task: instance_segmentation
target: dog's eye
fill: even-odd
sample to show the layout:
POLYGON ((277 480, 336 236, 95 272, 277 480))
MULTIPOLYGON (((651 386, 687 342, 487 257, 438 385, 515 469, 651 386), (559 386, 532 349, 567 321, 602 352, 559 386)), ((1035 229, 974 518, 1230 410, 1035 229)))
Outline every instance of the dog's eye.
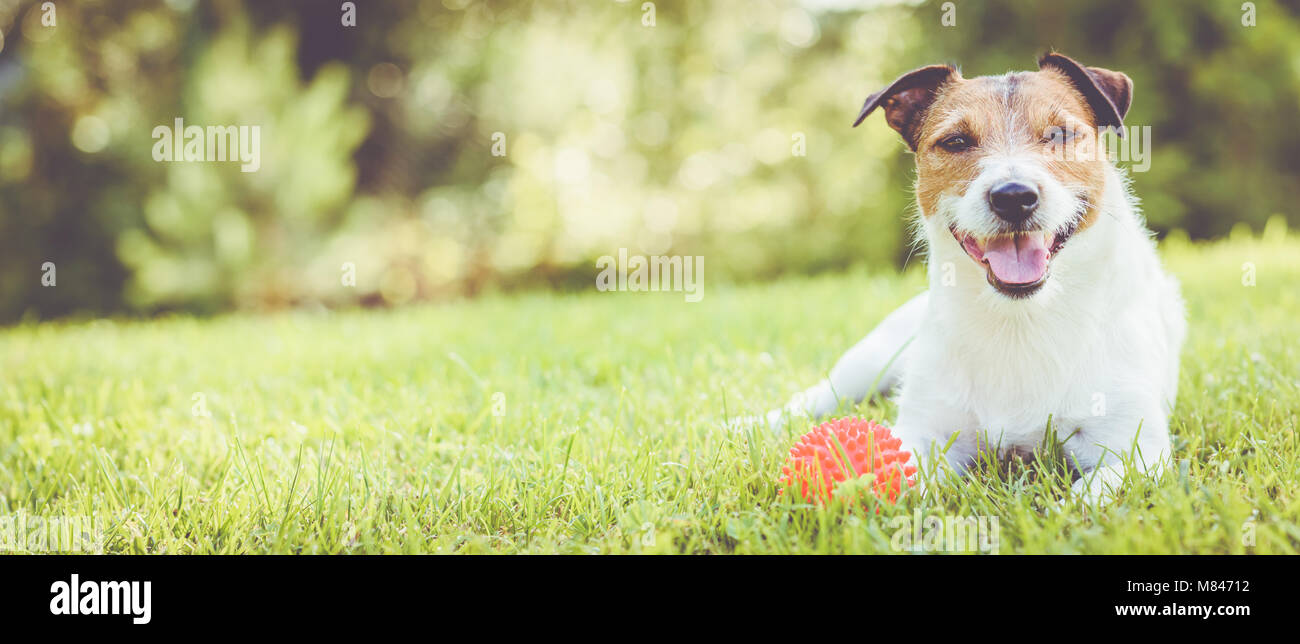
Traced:
POLYGON ((969 137, 959 134, 955 134, 946 137, 939 141, 939 146, 951 152, 957 152, 965 150, 973 146, 973 143, 969 137))
POLYGON ((1074 139, 1079 135, 1079 131, 1073 128, 1057 126, 1051 126, 1047 131, 1042 139, 1042 143, 1051 144, 1060 144, 1074 139))

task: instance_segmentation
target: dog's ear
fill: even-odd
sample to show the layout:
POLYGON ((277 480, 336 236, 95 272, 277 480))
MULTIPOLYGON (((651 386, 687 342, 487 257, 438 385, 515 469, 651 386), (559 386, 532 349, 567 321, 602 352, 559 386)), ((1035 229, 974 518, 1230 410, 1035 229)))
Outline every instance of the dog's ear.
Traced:
POLYGON ((933 65, 920 68, 903 75, 886 88, 867 97, 861 111, 853 125, 858 126, 878 105, 884 109, 887 123, 900 133, 911 149, 915 152, 922 117, 933 101, 940 86, 958 74, 953 67, 946 65, 933 65))
POLYGON ((1083 94, 1094 113, 1099 131, 1109 127, 1114 127, 1118 137, 1124 135, 1123 120, 1130 106, 1132 98, 1132 80, 1123 73, 1095 67, 1086 67, 1061 54, 1050 52, 1043 55, 1039 60, 1039 68, 1052 67, 1066 74, 1077 89, 1083 94))

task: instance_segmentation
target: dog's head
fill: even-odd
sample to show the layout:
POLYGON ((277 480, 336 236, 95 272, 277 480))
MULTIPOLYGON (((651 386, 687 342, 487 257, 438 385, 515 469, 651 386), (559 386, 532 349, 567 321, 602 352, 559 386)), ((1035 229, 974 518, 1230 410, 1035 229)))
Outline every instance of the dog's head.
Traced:
POLYGON ((1032 296, 1049 280, 1052 261, 1070 239, 1086 230, 1096 219, 1106 177, 1107 160, 1100 136, 1108 127, 1123 135, 1122 121, 1131 101, 1132 81, 1122 73, 1081 65, 1061 54, 1049 53, 1040 58, 1038 71, 965 79, 951 66, 928 66, 905 74, 887 88, 868 97, 854 126, 880 106, 890 126, 899 132, 916 155, 918 203, 928 229, 951 232, 952 241, 931 235, 930 244, 955 243, 985 272, 988 283, 1000 293, 1015 298, 1032 296))

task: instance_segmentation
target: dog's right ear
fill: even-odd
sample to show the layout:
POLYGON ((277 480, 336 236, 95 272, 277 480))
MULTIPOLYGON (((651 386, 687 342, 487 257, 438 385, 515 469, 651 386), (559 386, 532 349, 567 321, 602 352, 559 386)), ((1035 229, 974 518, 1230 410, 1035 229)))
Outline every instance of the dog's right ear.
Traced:
POLYGON ((869 96, 853 126, 857 127, 877 106, 883 107, 887 122, 892 128, 899 132, 912 150, 916 150, 921 118, 935 98, 937 90, 941 85, 960 74, 950 65, 931 65, 914 70, 900 77, 886 88, 869 96))

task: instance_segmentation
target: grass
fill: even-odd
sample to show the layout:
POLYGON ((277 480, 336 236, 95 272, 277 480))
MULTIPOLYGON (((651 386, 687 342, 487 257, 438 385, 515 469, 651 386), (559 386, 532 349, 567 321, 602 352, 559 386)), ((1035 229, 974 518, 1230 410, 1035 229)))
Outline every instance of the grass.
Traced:
MULTIPOLYGON (((855 273, 740 287, 708 283, 703 302, 686 305, 680 293, 492 296, 468 302, 398 310, 23 325, 0 332, 0 517, 86 516, 101 521, 104 551, 112 553, 890 553, 897 528, 916 517, 996 516, 1000 553, 1296 553, 1300 544, 1300 447, 1296 435, 1300 385, 1300 238, 1273 224, 1263 238, 1241 235, 1205 246, 1170 240, 1161 251, 1183 282, 1191 322, 1173 428, 1175 466, 1161 482, 1134 481, 1115 504, 1100 508, 1081 506, 1056 466, 1008 467, 993 462, 976 476, 935 482, 926 495, 905 495, 895 507, 839 501, 823 507, 798 503, 774 485, 793 435, 724 431, 725 418, 769 408, 815 380, 880 318, 923 287, 923 276, 855 273), (1242 286, 1247 262, 1254 265, 1256 286, 1242 286)), ((844 412, 892 420, 892 402, 874 402, 844 412)))

